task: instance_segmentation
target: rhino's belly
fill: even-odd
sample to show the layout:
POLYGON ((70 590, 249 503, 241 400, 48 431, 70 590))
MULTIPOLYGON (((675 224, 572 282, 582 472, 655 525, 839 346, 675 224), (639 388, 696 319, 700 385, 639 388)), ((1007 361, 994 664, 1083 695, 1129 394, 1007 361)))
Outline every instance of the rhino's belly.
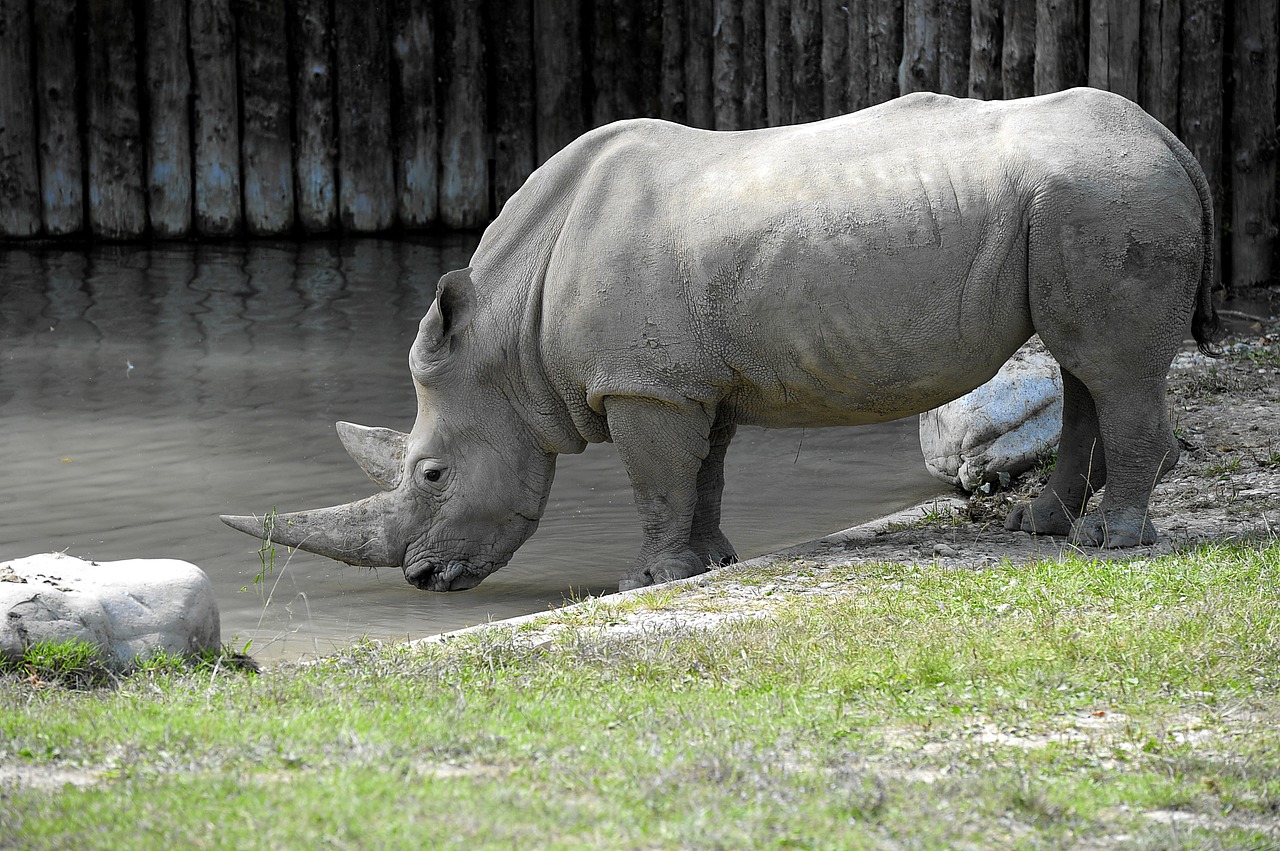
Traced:
POLYGON ((964 395, 989 380, 1029 334, 1016 329, 989 339, 989 348, 960 357, 952 351, 941 359, 936 351, 898 351, 894 362, 871 364, 859 359, 843 370, 831 365, 823 371, 781 362, 766 380, 753 380, 745 375, 719 404, 720 412, 737 423, 772 428, 847 426, 884 422, 921 413, 964 395))

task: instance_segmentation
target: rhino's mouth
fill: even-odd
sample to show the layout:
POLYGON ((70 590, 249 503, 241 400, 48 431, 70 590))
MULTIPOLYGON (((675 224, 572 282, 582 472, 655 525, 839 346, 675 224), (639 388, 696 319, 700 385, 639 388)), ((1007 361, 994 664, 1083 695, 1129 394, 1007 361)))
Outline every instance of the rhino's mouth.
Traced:
POLYGON ((490 573, 496 568, 477 568, 469 563, 458 561, 452 561, 446 564, 436 563, 421 563, 412 566, 406 565, 404 571, 406 580, 419 589, 439 592, 467 590, 476 586, 490 573))

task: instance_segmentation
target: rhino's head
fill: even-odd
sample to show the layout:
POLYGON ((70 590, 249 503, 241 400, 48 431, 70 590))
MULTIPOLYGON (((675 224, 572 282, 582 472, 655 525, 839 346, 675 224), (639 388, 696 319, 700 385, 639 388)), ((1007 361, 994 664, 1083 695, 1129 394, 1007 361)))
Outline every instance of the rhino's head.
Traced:
MULTIPOLYGON (((556 455, 542 448, 500 383, 490 382, 472 349, 487 344, 466 339, 476 301, 467 270, 447 274, 440 283, 435 302, 422 321, 409 361, 418 398, 417 418, 410 434, 338 422, 338 432, 346 449, 383 492, 354 503, 278 516, 268 532, 272 541, 360 566, 402 566, 407 581, 420 588, 438 591, 470 589, 503 565, 538 526, 552 482, 556 455)), ((224 523, 256 537, 265 533, 261 521, 251 516, 222 516, 224 523)))

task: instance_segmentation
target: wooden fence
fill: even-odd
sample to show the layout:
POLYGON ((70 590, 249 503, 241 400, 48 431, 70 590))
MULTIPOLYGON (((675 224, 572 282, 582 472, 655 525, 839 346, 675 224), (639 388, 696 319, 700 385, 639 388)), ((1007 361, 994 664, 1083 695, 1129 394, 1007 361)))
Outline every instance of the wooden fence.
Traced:
POLYGON ((1215 187, 1227 281, 1237 288, 1276 280, 1277 0, 392 0, 0 0, 0 239, 88 236, 110 239, 292 235, 481 227, 535 166, 586 129, 625 116, 657 116, 706 128, 737 129, 806 121, 859 109, 917 89, 987 98, 1021 97, 1086 84, 1126 94, 1179 134, 1199 158, 1215 187))

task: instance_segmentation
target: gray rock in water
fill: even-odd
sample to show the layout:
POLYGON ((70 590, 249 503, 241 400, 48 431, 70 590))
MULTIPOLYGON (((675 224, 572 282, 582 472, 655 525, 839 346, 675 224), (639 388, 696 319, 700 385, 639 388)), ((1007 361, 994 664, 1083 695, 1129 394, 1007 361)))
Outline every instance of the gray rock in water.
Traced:
POLYGON ((919 416, 920 443, 928 471, 937 478, 971 492, 988 483, 1003 483, 1029 469, 1059 444, 1062 415, 1062 384, 1058 365, 1036 336, 1018 350, 992 380, 961 398, 919 416))
POLYGON ((77 638, 101 648, 101 662, 114 669, 124 669, 159 652, 187 655, 220 648, 220 616, 212 585, 203 570, 187 562, 169 559, 139 559, 94 563, 56 552, 0 563, 0 655, 17 660, 28 646, 41 641, 64 641, 77 638))

